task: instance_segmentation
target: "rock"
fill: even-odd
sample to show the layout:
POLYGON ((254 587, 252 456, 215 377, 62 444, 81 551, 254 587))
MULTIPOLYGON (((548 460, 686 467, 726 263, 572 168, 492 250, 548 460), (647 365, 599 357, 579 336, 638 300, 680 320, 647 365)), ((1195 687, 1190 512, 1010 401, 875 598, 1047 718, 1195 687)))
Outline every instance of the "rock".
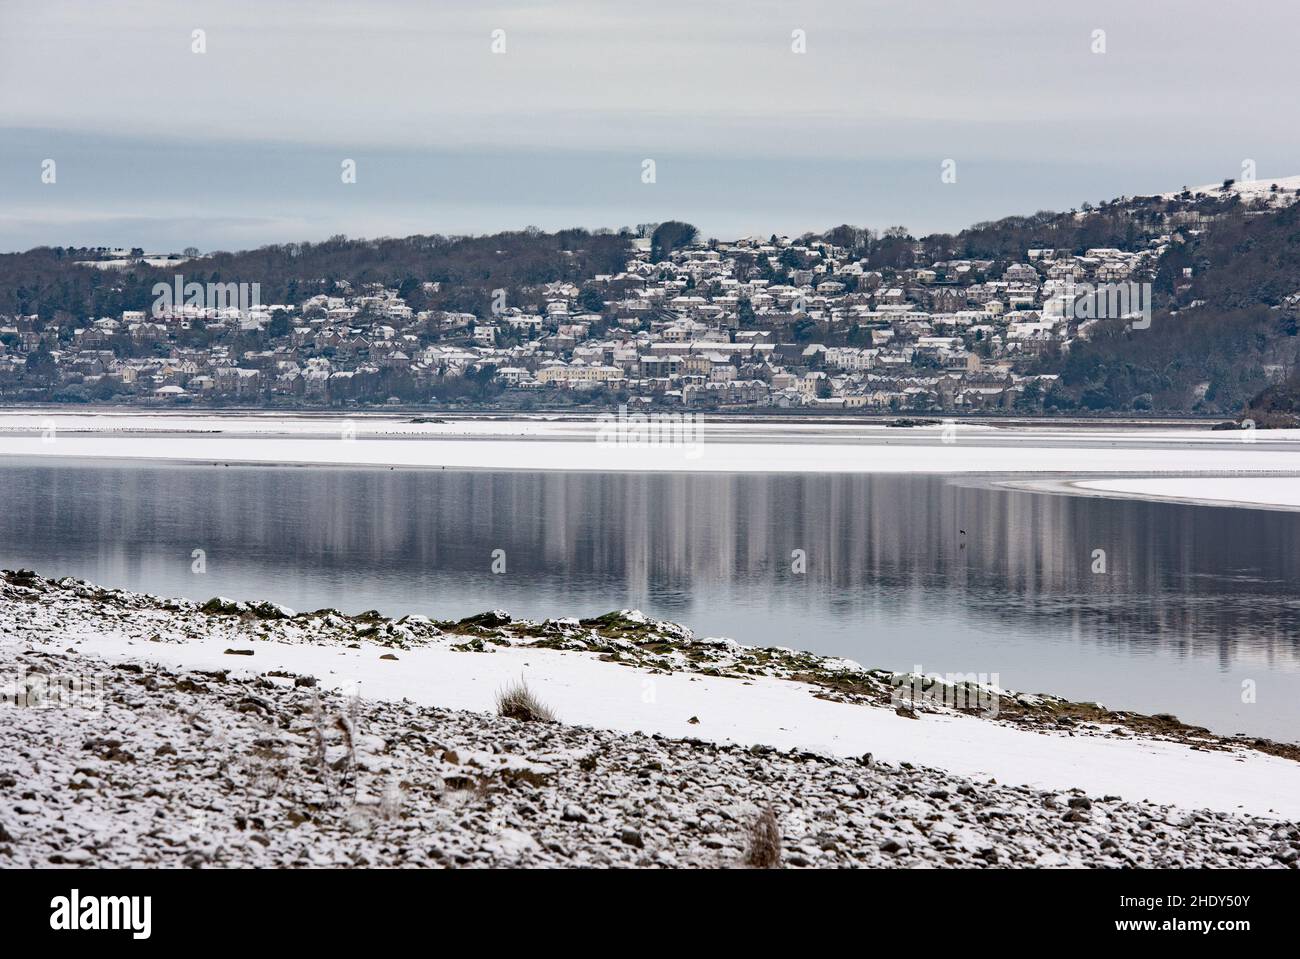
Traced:
POLYGON ((578 823, 586 823, 589 821, 587 813, 579 806, 573 803, 569 803, 565 805, 562 815, 562 821, 578 823))
POLYGON ((688 724, 696 725, 700 724, 699 717, 693 716, 688 719, 688 724))
POLYGON ((1069 858, 1061 853, 1054 851, 1045 851, 1039 855, 1033 864, 1038 868, 1065 868, 1071 865, 1069 858))
POLYGON ((234 600, 218 596, 210 599, 200 607, 201 612, 212 615, 232 615, 242 612, 242 605, 234 600))
POLYGON ((879 850, 886 853, 895 854, 903 851, 906 847, 894 839, 890 839, 879 845, 879 850))
POLYGON ((532 835, 522 830, 510 828, 504 828, 497 831, 496 840, 496 851, 503 856, 514 858, 526 853, 530 853, 539 849, 539 845, 532 835))
POLYGON ((132 763, 136 760, 131 753, 122 749, 122 741, 115 739, 98 737, 87 740, 83 743, 83 749, 92 752, 101 759, 125 763, 132 763))
POLYGON ((274 715, 276 710, 273 704, 264 698, 250 694, 247 694, 240 698, 235 707, 238 712, 252 712, 259 711, 269 715, 274 715))
POLYGON ((354 832, 364 832, 370 828, 374 820, 372 814, 367 810, 355 809, 347 815, 345 820, 346 828, 354 832))
POLYGON ((271 620, 290 619, 296 615, 292 609, 270 602, 262 602, 248 606, 248 611, 257 618, 271 620))
POLYGON ((93 858, 90 852, 84 849, 75 849, 53 854, 49 857, 49 861, 54 864, 58 864, 79 865, 89 863, 93 858))
POLYGON ((620 839, 624 844, 639 848, 644 848, 644 842, 641 833, 635 829, 625 828, 620 833, 620 839))
POLYGON ((1092 808, 1092 802, 1087 796, 1075 796, 1068 799, 1068 805, 1071 809, 1088 810, 1092 808))
POLYGON ((224 650, 224 655, 253 656, 256 652, 251 649, 242 649, 228 648, 224 650))
POLYGON ((513 620, 510 614, 503 610, 496 609, 464 618, 455 625, 461 628, 477 627, 490 628, 496 628, 509 625, 513 620))
POLYGON ((380 660, 396 661, 400 658, 391 653, 386 653, 379 657, 380 660))

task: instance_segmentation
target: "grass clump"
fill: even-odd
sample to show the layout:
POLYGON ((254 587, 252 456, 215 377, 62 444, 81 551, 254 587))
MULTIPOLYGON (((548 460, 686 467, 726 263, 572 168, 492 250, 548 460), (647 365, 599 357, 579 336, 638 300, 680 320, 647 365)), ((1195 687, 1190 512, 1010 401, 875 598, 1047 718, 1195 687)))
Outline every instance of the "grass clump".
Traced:
POLYGON ((539 700, 522 678, 518 683, 507 687, 497 693, 497 714, 503 717, 528 722, 556 722, 557 718, 554 712, 539 700))
POLYGON ((772 807, 766 807, 755 814, 749 821, 747 828, 747 841, 744 864, 751 868, 764 869, 780 868, 782 849, 782 835, 777 817, 772 807))

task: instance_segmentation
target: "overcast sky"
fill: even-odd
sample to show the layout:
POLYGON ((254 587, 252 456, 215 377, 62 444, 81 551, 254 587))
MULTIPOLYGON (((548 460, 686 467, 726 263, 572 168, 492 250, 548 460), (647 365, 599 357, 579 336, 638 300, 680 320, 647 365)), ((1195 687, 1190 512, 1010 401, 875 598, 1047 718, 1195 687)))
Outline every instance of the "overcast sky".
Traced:
POLYGON ((49 244, 230 248, 325 237, 477 232, 519 227, 620 226, 672 218, 689 219, 710 236, 821 230, 839 223, 952 231, 982 219, 1240 177, 1243 160, 1255 160, 1260 177, 1300 174, 1300 128, 1294 79, 1300 3, 1203 0, 1096 0, 1068 5, 1037 0, 810 0, 655 0, 651 2, 427 0, 331 3, 320 0, 134 0, 0 0, 0 251, 49 244), (357 183, 341 183, 342 160, 356 160, 357 183), (956 183, 940 182, 943 160, 956 161, 956 183), (56 183, 41 183, 45 159, 56 161, 56 183), (656 183, 642 183, 642 162, 655 160, 656 183), (196 28, 206 31, 206 53, 191 52, 196 28), (791 51, 795 29, 806 33, 806 54, 791 51), (492 53, 492 31, 505 31, 505 53, 492 53), (1105 53, 1093 53, 1095 30, 1105 30, 1105 53))

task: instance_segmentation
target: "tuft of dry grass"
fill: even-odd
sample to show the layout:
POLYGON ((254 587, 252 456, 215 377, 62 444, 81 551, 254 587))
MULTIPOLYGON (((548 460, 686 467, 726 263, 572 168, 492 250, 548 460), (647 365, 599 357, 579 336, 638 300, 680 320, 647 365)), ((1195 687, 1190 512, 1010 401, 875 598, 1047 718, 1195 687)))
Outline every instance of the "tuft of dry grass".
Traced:
POLYGON ((747 827, 748 839, 745 856, 745 865, 751 868, 768 869, 780 867, 782 852, 782 835, 777 817, 772 807, 766 807, 758 812, 750 819, 747 827))
POLYGON ((497 714, 503 717, 522 721, 541 722, 557 722, 557 717, 551 709, 539 701, 522 678, 518 684, 510 686, 497 693, 497 714))

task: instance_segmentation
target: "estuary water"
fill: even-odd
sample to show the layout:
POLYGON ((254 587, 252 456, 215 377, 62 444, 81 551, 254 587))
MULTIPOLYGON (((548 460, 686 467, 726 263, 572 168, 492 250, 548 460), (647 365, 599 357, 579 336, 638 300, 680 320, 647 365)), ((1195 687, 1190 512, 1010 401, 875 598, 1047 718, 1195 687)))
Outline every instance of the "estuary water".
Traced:
POLYGON ((1169 712, 1219 731, 1300 739, 1300 513, 1077 497, 1003 489, 982 478, 923 475, 680 474, 453 471, 9 460, 0 465, 0 564, 165 595, 273 600, 299 610, 325 607, 454 618, 497 607, 528 618, 583 616, 629 607, 750 644, 794 647, 896 669, 983 674, 1009 688, 1050 692, 1148 712, 1169 712), (194 572, 194 550, 203 550, 205 572, 194 572))

